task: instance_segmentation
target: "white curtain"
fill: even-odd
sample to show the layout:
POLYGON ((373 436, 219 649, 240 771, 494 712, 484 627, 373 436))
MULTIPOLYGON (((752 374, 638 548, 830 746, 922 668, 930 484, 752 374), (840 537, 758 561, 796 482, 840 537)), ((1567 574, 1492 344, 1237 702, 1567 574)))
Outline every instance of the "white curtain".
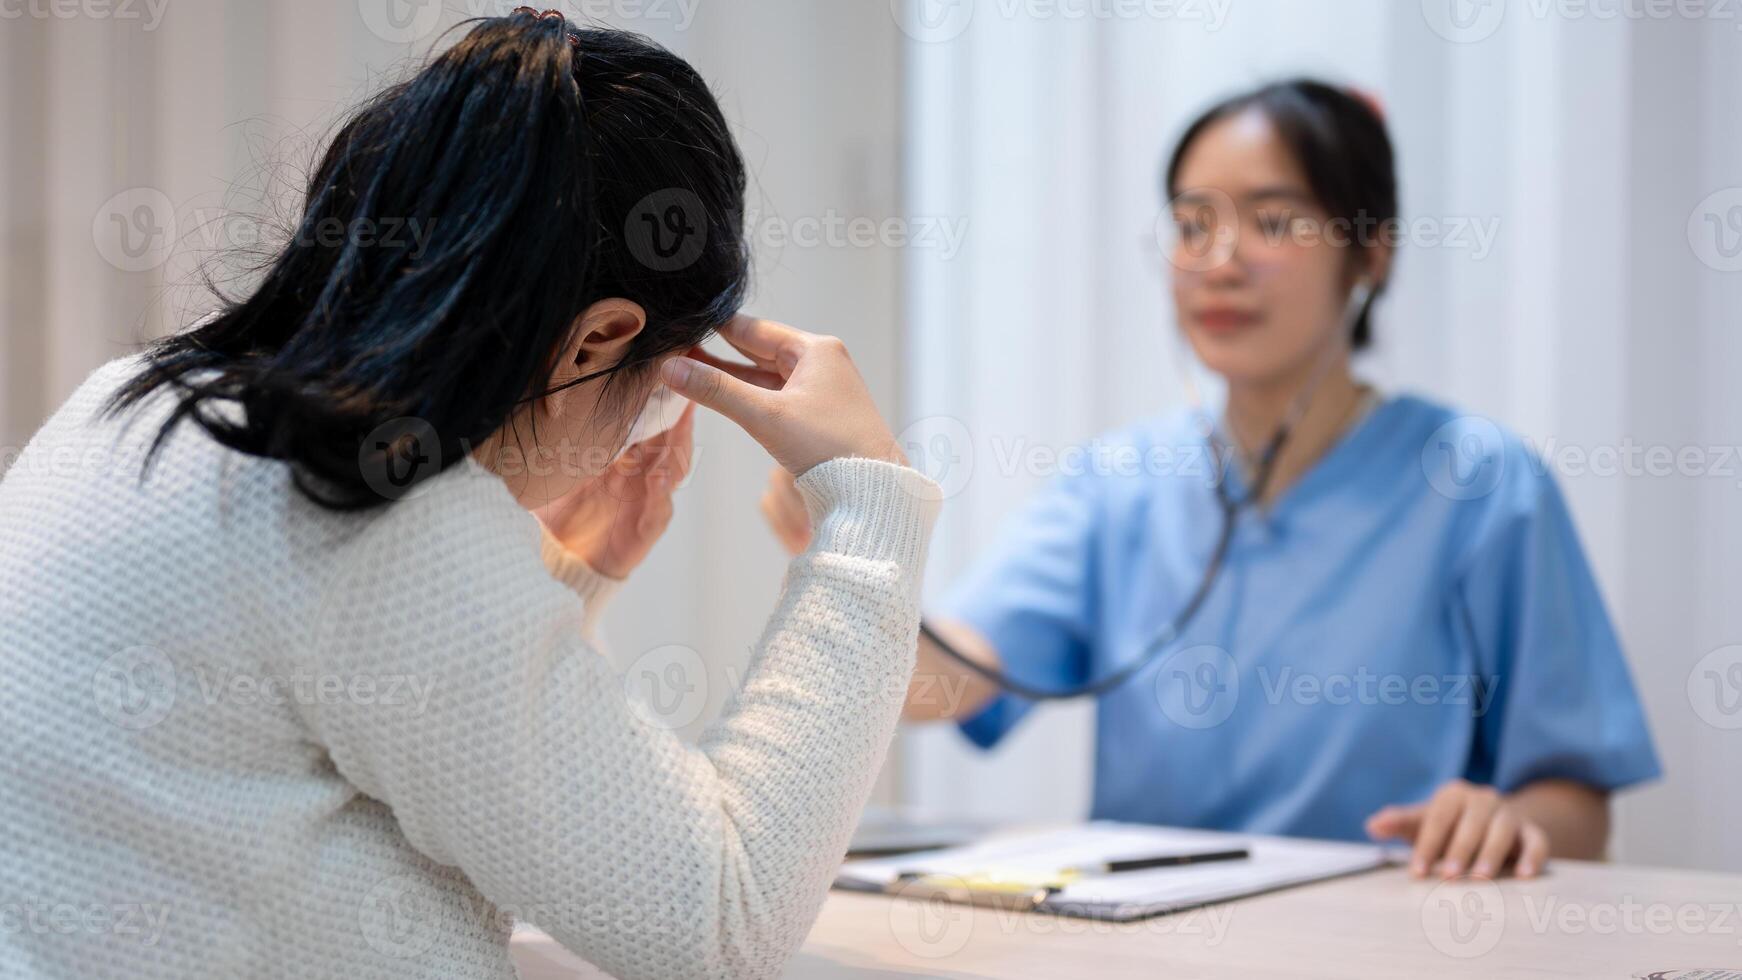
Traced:
MULTIPOLYGON (((1742 444, 1742 398, 1733 382, 1742 239, 1742 35, 1733 19, 1611 15, 1623 6, 1592 4, 1254 0, 1163 3, 894 0, 908 37, 906 203, 911 213, 964 219, 966 238, 958 253, 909 252, 907 421, 954 494, 942 520, 927 587, 935 599, 997 533, 1001 520, 1047 477, 1046 458, 1019 447, 1060 447, 1181 402, 1163 260, 1154 239, 1162 161, 1189 115, 1220 95, 1271 78, 1303 72, 1363 87, 1383 100, 1399 149, 1405 218, 1417 221, 1378 319, 1378 348, 1362 368, 1388 389, 1411 388, 1501 420, 1550 453, 1626 644, 1668 774, 1663 782, 1624 797, 1615 854, 1629 860, 1742 869, 1742 839, 1726 828, 1742 801, 1735 773, 1742 713, 1724 713, 1742 694, 1742 666, 1722 648, 1742 641, 1742 466, 1726 448, 1742 444), (1649 446, 1694 453, 1692 467, 1648 465, 1649 446)), ((948 727, 910 727, 903 735, 903 791, 916 805, 996 819, 1084 816, 1089 800, 1092 706, 1045 707, 990 755, 977 752, 948 727)))

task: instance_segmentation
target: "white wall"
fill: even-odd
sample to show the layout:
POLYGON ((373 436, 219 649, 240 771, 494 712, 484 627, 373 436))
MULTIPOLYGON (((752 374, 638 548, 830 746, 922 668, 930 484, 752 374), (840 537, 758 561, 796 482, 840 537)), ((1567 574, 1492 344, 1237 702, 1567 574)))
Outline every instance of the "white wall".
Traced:
MULTIPOLYGON (((1363 86, 1385 101, 1399 147, 1405 217, 1474 218, 1499 230, 1492 254, 1453 245, 1407 247, 1380 321, 1381 346, 1366 370, 1388 387, 1412 387, 1502 420, 1543 446, 1713 448, 1742 444, 1742 407, 1733 382, 1742 276, 1689 241, 1707 212, 1742 225, 1742 190, 1708 207, 1707 194, 1742 185, 1742 111, 1732 97, 1742 64, 1742 36, 1731 19, 1598 19, 1525 4, 1457 5, 1479 17, 1466 31, 1441 18, 1455 4, 1249 0, 1228 4, 1035 4, 967 0, 938 30, 914 30, 909 42, 909 209, 966 216, 973 230, 955 260, 911 254, 909 419, 943 418, 971 444, 953 450, 975 466, 944 514, 927 588, 936 596, 1043 475, 1001 467, 993 445, 1021 440, 1057 447, 1179 402, 1172 320, 1153 236, 1161 161, 1190 114, 1216 97, 1266 78, 1303 71, 1363 86), (1067 17, 1071 10, 1138 11, 1137 16, 1067 17)), ((1742 733, 1689 676, 1712 650, 1742 641, 1742 612, 1733 599, 1742 583, 1742 464, 1706 452, 1701 476, 1581 475, 1569 458, 1560 472, 1642 690, 1669 777, 1622 800, 1616 854, 1627 860, 1742 869, 1742 836, 1726 828, 1742 801, 1735 775, 1742 733)), ((1047 707, 988 757, 947 729, 910 729, 903 737, 904 790, 919 805, 986 816, 1080 816, 1088 810, 1091 708, 1047 707)))

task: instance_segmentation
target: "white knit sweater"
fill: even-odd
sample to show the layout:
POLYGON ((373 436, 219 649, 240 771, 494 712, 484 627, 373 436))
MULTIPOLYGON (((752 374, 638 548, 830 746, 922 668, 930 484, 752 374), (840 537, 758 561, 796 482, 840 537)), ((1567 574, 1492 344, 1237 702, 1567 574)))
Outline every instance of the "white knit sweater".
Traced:
POLYGON ((822 463, 798 480, 817 528, 814 544, 793 563, 740 691, 697 745, 687 745, 630 701, 623 680, 587 642, 591 622, 614 587, 549 540, 498 479, 468 459, 410 498, 360 515, 323 511, 293 491, 284 465, 231 453, 188 424, 171 437, 142 486, 137 465, 168 406, 160 392, 122 424, 94 416, 135 358, 99 368, 33 440, 0 483, 0 977, 512 977, 506 938, 514 921, 531 922, 620 979, 774 976, 807 934, 893 735, 914 655, 920 570, 940 493, 916 471, 859 458, 822 463))

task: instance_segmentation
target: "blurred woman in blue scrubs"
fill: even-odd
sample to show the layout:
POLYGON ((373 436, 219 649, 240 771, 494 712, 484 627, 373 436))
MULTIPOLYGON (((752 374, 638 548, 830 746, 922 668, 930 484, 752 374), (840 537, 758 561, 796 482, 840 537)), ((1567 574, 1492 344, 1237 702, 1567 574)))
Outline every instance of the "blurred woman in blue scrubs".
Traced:
MULTIPOLYGON (((1610 792, 1660 773, 1622 653, 1560 492, 1541 462, 1508 431, 1416 396, 1379 394, 1351 372, 1351 355, 1370 342, 1369 298, 1385 288, 1399 228, 1392 146, 1378 110, 1359 95, 1315 81, 1268 85, 1215 106, 1187 128, 1165 172, 1178 236, 1171 255, 1178 323, 1200 362, 1227 382, 1212 442, 1193 413, 1143 422, 1095 441, 1078 467, 1035 497, 928 621, 954 648, 1029 685, 1060 688, 1102 677, 1142 657, 1199 585, 1222 524, 1213 480, 1227 479, 1237 500, 1255 473, 1257 456, 1288 417, 1294 421, 1257 506, 1240 511, 1223 570, 1171 652, 1099 701, 1093 818, 1289 835, 1410 840, 1414 874, 1537 875, 1549 856, 1601 857, 1608 836, 1610 792), (1219 446, 1233 447, 1233 466, 1213 466, 1219 446)), ((954 720, 977 745, 992 747, 1033 707, 922 642, 907 718, 954 720)), ((763 509, 789 549, 801 550, 810 535, 789 478, 777 471, 763 509)))

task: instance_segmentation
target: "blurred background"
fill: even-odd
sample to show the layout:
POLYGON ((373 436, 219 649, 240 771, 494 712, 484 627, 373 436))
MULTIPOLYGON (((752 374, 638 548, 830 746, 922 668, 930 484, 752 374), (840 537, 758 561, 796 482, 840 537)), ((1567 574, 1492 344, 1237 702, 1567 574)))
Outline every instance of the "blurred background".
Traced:
MULTIPOLYGON (((748 230, 758 255, 753 312, 844 337, 914 459, 951 494, 933 548, 927 591, 940 595, 1022 499, 1057 471, 1057 451, 1183 401, 1159 234, 1161 162, 1188 117, 1216 97, 1270 78, 1305 72, 1362 88, 1382 102, 1398 145, 1407 236, 1362 372, 1388 390, 1416 389, 1521 432, 1562 482, 1630 657, 1668 775, 1621 799, 1613 856, 1624 861, 1742 870, 1742 779, 1742 385, 1742 103, 1742 10, 1715 0, 577 0, 557 6, 571 18, 637 29, 688 57, 714 85, 754 173, 748 230)), ((333 123, 348 106, 417 65, 458 21, 516 5, 488 0, 0 0, 0 468, 91 368, 209 309, 198 276, 267 238, 333 123)), ((752 441, 718 418, 703 419, 698 464, 668 536, 616 603, 605 633, 630 686, 647 686, 669 724, 693 736, 732 690, 778 591, 785 559, 756 512, 769 463, 752 441)), ((975 751, 951 728, 904 730, 878 789, 880 801, 999 821, 1081 818, 1088 812, 1092 705, 1045 708, 991 754, 975 751)))

